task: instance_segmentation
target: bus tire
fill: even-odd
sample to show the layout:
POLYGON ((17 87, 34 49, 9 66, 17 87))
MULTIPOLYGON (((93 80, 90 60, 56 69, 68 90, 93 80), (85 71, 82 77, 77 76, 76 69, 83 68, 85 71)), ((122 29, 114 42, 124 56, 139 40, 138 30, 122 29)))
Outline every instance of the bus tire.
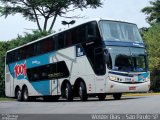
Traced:
POLYGON ((17 89, 15 95, 16 93, 16 97, 17 101, 22 101, 22 94, 20 89, 19 88, 17 89))
POLYGON ((115 93, 114 92, 113 97, 115 100, 120 100, 121 99, 122 93, 115 93))
POLYGON ((27 87, 24 87, 22 91, 22 97, 23 101, 29 101, 29 98, 28 91, 27 87))
POLYGON ((79 87, 79 96, 81 101, 86 101, 88 97, 87 95, 86 84, 85 86, 84 82, 80 82, 79 87))
POLYGON ((106 95, 107 94, 102 94, 98 95, 99 100, 103 101, 104 99, 105 101, 106 95))
POLYGON ((67 82, 65 88, 65 97, 67 101, 72 101, 73 99, 73 93, 72 88, 70 84, 70 83, 67 82))

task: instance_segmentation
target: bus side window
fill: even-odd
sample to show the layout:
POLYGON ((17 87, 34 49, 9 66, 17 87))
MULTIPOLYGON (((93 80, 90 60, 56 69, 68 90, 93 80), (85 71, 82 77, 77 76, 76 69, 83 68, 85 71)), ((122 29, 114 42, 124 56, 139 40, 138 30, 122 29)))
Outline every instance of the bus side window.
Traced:
POLYGON ((65 33, 63 32, 64 33, 60 33, 58 36, 58 44, 57 45, 58 49, 64 48, 65 46, 65 33))
POLYGON ((32 68, 27 70, 27 73, 29 81, 36 81, 40 79, 40 71, 42 70, 39 70, 39 67, 35 67, 37 68, 32 68))
POLYGON ((86 40, 86 25, 82 25, 84 26, 79 26, 69 31, 67 35, 67 39, 68 39, 68 37, 70 33, 71 38, 70 42, 69 42, 68 41, 68 40, 67 41, 67 43, 69 43, 71 44, 71 45, 85 42, 86 40))
POLYGON ((20 58, 25 59, 26 58, 27 50, 26 52, 26 47, 23 47, 21 52, 21 56, 23 57, 20 58))
POLYGON ((57 74, 57 77, 60 78, 68 77, 69 75, 69 71, 67 67, 65 62, 63 61, 59 62, 57 62, 57 72, 56 70, 57 74))
POLYGON ((35 80, 39 80, 40 78, 40 73, 39 75, 40 70, 37 68, 36 70, 35 68, 32 74, 31 72, 32 76, 33 80, 32 78, 33 82, 35 80))
POLYGON ((21 52, 21 48, 17 50, 17 55, 18 57, 17 56, 18 61, 21 60, 22 55, 21 52))
POLYGON ((100 37, 98 27, 96 22, 90 22, 92 23, 88 23, 86 27, 86 33, 87 35, 86 38, 87 36, 86 40, 90 42, 93 41, 97 41, 100 37))
POLYGON ((13 50, 11 53, 11 60, 9 61, 14 62, 15 62, 15 60, 14 55, 15 57, 14 52, 13 50))
POLYGON ((14 62, 18 60, 18 51, 16 49, 14 52, 14 62))
POLYGON ((45 53, 50 52, 53 48, 52 39, 50 38, 45 39, 47 40, 42 41, 41 45, 42 49, 42 53, 45 53))
POLYGON ((52 42, 53 46, 53 50, 56 50, 57 48, 57 35, 56 35, 51 38, 53 39, 52 42))
POLYGON ((96 36, 96 33, 95 22, 91 22, 93 23, 89 23, 87 26, 87 35, 94 36, 96 36))
POLYGON ((71 34, 73 42, 73 44, 75 44, 79 43, 79 37, 81 36, 78 36, 79 31, 78 28, 75 28, 71 30, 71 34))
POLYGON ((33 50, 34 52, 34 45, 28 45, 30 46, 26 46, 28 47, 26 48, 28 53, 27 56, 28 57, 32 57, 34 54, 33 50))
POLYGON ((73 41, 72 37, 73 38, 72 32, 70 31, 68 31, 67 34, 66 41, 66 45, 67 47, 72 45, 73 41))
POLYGON ((41 46, 40 42, 37 42, 34 46, 34 54, 36 55, 40 55, 41 53, 41 46))
POLYGON ((106 73, 105 62, 104 53, 103 48, 99 48, 95 49, 95 57, 94 61, 95 59, 94 65, 95 69, 95 73, 98 75, 104 75, 106 73))
POLYGON ((7 52, 6 59, 6 63, 8 64, 14 61, 13 60, 12 53, 14 52, 9 52, 8 54, 7 52))
POLYGON ((84 25, 80 27, 80 43, 86 42, 86 33, 87 35, 86 30, 86 25, 84 25))

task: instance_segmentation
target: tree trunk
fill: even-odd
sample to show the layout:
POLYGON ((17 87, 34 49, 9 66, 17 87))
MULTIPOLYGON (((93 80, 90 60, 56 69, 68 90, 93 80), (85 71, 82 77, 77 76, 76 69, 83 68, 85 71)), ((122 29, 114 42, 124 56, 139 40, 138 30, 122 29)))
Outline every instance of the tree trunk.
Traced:
POLYGON ((32 8, 34 12, 36 20, 37 25, 39 30, 42 32, 42 30, 40 26, 40 24, 38 18, 38 17, 34 8, 32 8))
POLYGON ((44 31, 46 31, 47 27, 48 19, 48 17, 45 17, 44 25, 43 30, 44 31))
POLYGON ((51 25, 49 29, 49 33, 51 31, 55 23, 57 16, 57 15, 56 13, 52 21, 51 25))

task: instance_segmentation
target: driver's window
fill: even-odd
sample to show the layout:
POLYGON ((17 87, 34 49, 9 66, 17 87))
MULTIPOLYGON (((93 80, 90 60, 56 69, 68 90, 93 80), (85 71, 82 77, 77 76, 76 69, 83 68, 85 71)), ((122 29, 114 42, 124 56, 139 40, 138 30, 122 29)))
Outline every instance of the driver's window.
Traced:
POLYGON ((97 75, 104 75, 106 72, 105 61, 104 56, 104 52, 102 48, 99 48, 95 49, 95 60, 94 64, 95 72, 97 75))

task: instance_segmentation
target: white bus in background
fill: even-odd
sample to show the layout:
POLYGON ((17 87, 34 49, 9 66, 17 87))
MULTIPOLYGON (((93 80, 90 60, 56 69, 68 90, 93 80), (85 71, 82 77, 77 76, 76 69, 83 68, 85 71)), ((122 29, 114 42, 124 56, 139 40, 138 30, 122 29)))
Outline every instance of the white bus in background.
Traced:
POLYGON ((122 93, 141 92, 148 92, 150 85, 150 75, 148 69, 147 55, 145 46, 136 25, 131 23, 126 22, 101 19, 95 19, 61 32, 47 36, 11 50, 6 53, 5 76, 5 92, 7 97, 16 97, 20 101, 28 101, 38 97, 42 97, 46 100, 57 100, 61 97, 67 98, 67 101, 72 101, 74 97, 80 97, 80 100, 85 101, 88 97, 93 96, 97 97, 101 100, 104 100, 107 94, 112 94, 115 99, 120 99, 122 94, 122 93))

